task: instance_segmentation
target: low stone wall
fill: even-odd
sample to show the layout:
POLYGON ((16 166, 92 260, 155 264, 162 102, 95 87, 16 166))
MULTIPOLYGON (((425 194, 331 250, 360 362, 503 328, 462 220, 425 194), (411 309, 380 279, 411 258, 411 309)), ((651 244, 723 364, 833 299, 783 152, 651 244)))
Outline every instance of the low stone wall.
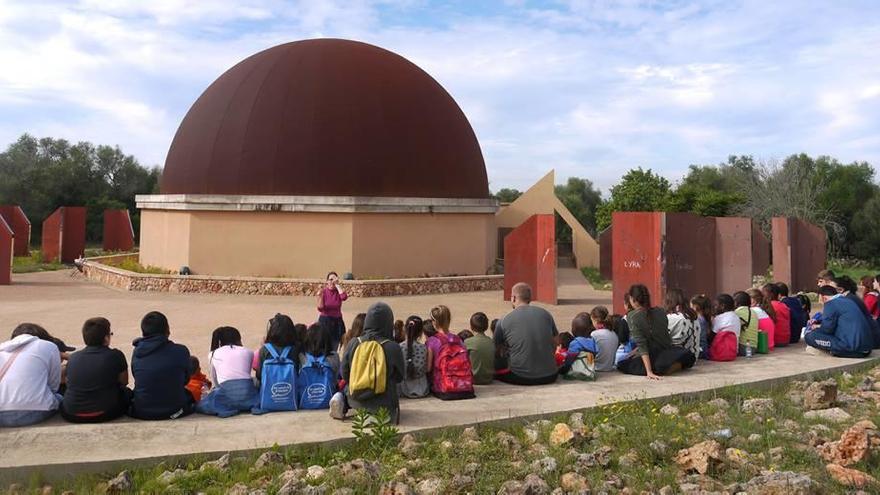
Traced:
MULTIPOLYGON (((244 277, 160 275, 135 273, 105 264, 127 257, 137 257, 137 253, 86 259, 83 265, 83 272, 86 277, 107 286, 129 291, 184 293, 315 296, 323 285, 322 281, 314 280, 244 277)), ((503 275, 487 275, 483 276, 468 276, 402 279, 344 281, 342 285, 351 297, 375 297, 436 294, 463 292, 503 290, 503 275)))

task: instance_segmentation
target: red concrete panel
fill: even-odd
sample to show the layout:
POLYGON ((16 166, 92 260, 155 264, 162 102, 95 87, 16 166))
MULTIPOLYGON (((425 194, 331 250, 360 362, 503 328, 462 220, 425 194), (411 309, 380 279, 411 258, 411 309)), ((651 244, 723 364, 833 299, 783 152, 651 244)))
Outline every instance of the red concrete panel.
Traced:
POLYGON ((103 241, 103 251, 130 251, 134 246, 134 233, 128 209, 104 210, 103 241))
POLYGON ((0 285, 11 285, 11 275, 15 237, 12 229, 5 220, 3 216, 0 216, 0 285))
POLYGON ((29 256, 29 247, 31 236, 31 223, 21 208, 16 205, 0 205, 0 215, 12 229, 15 236, 14 256, 29 256))
POLYGON ((690 213, 665 213, 666 230, 664 239, 665 245, 665 277, 661 280, 662 292, 651 298, 655 305, 661 305, 667 288, 677 288, 683 290, 685 295, 689 298, 696 294, 713 295, 716 289, 715 219, 711 217, 705 217, 690 213))
POLYGON ((743 290, 751 287, 754 261, 753 254, 753 239, 752 222, 751 218, 731 217, 716 217, 715 221, 716 225, 715 248, 716 256, 716 294, 723 293, 731 294, 736 291, 743 290))
POLYGON ((659 212, 614 212, 612 216, 612 249, 613 308, 615 313, 624 313, 623 296, 632 284, 643 284, 647 286, 655 303, 661 301, 661 279, 664 273, 663 245, 663 232, 665 232, 665 215, 659 212))
POLYGON ((43 222, 42 229, 41 253, 44 262, 52 262, 60 260, 62 245, 62 228, 63 224, 64 208, 61 207, 57 209, 48 217, 43 222))
POLYGON ((603 278, 607 280, 611 280, 613 276, 612 270, 613 264, 613 256, 612 227, 608 227, 599 234, 600 264, 600 273, 603 278))
POLYGON ((67 263, 71 263, 78 258, 84 255, 86 232, 86 207, 64 207, 63 235, 61 257, 62 262, 67 263))
POLYGON ((44 261, 50 262, 59 260, 65 263, 71 263, 84 254, 85 245, 86 207, 60 207, 43 222, 42 234, 42 254, 44 261))
POLYGON ((791 218, 775 217, 772 220, 772 235, 774 279, 787 283, 792 291, 800 291, 815 290, 816 274, 825 268, 827 259, 827 239, 824 230, 803 220, 791 218))
POLYGON ((551 215, 534 215, 508 234, 504 240, 504 299, 509 300, 513 285, 520 282, 528 283, 532 288, 534 301, 557 305, 555 223, 555 216, 551 215))
POLYGON ((771 247, 770 242, 764 233, 754 221, 752 227, 752 275, 766 275, 770 267, 770 259, 771 247))

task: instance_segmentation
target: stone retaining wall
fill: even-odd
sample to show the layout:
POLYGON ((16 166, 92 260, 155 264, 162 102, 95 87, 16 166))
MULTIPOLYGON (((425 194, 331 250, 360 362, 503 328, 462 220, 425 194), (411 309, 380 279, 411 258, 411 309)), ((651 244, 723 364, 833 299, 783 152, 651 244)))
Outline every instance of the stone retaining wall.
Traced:
MULTIPOLYGON (((130 257, 137 257, 137 253, 113 256, 90 258, 83 263, 83 272, 86 277, 107 286, 129 291, 184 293, 195 293, 314 296, 324 284, 319 280, 189 275, 191 276, 143 274, 120 269, 104 263, 130 257)), ((351 297, 374 297, 433 294, 499 290, 503 290, 503 275, 487 275, 483 276, 468 276, 402 279, 344 281, 342 285, 351 297)))

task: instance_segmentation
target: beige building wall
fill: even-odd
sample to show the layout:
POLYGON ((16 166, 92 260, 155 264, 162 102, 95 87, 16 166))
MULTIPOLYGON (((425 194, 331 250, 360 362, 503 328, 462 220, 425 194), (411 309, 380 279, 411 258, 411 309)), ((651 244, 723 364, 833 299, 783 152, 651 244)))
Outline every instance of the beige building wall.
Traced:
POLYGON ((494 262, 496 236, 493 214, 418 214, 396 213, 355 214, 353 232, 354 246, 353 273, 361 278, 412 276, 425 274, 436 275, 484 275, 494 262))
POLYGON ((493 213, 316 213, 294 212, 142 210, 140 263, 174 270, 186 265, 196 274, 305 278, 323 279, 328 271, 351 272, 358 278, 416 276, 424 274, 484 274, 494 262, 496 231, 493 213))
POLYGON ((139 250, 140 248, 139 263, 145 266, 153 266, 177 271, 181 266, 189 265, 190 233, 190 220, 192 215, 188 212, 174 211, 142 210, 141 215, 139 250))

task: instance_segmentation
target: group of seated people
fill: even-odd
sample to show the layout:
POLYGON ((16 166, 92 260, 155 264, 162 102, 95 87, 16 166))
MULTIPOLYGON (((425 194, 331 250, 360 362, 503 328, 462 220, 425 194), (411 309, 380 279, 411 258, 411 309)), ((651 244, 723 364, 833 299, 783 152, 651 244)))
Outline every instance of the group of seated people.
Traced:
POLYGON ((11 340, 0 343, 0 426, 24 426, 44 421, 58 412, 65 420, 78 423, 105 422, 125 415, 144 420, 176 419, 195 412, 224 417, 244 412, 261 413, 301 409, 329 409, 331 417, 344 420, 349 409, 389 410, 395 423, 400 419, 400 397, 415 399, 432 395, 448 401, 475 398, 475 385, 489 385, 495 380, 517 385, 543 385, 573 373, 573 364, 587 355, 591 372, 616 371, 655 379, 694 366, 699 359, 728 361, 805 340, 808 346, 841 357, 864 357, 880 346, 878 291, 880 278, 865 277, 858 288, 852 280, 824 270, 820 275, 818 293, 824 305, 822 312, 810 317, 810 300, 804 295, 791 296, 785 283, 767 284, 760 289, 718 295, 714 303, 701 294, 688 299, 680 289, 667 290, 663 307, 654 306, 645 285, 632 285, 624 296, 626 315, 611 315, 603 305, 575 316, 569 331, 560 333, 550 312, 531 304, 531 288, 523 282, 512 287, 512 312, 494 321, 481 311, 470 316, 469 329, 452 333, 450 308, 438 304, 425 319, 415 315, 396 322, 391 307, 379 301, 355 318, 336 349, 329 329, 320 323, 305 326, 280 313, 270 319, 263 343, 256 352, 243 346, 239 330, 221 326, 212 333, 206 372, 185 346, 171 342, 169 320, 160 312, 148 312, 141 321, 142 337, 134 341, 131 366, 134 388, 129 388, 129 370, 124 353, 110 347, 113 332, 109 320, 100 317, 87 320, 81 328, 85 347, 75 352, 38 325, 25 322, 14 329, 11 340))

